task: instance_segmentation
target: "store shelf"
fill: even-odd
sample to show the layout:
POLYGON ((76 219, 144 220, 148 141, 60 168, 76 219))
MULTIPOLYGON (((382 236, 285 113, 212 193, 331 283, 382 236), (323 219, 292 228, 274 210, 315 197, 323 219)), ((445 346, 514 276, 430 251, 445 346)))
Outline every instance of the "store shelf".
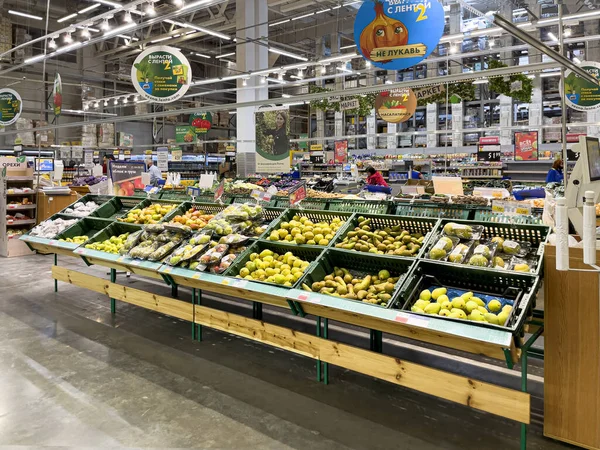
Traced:
POLYGON ((8 219, 6 225, 9 226, 19 226, 26 225, 35 224, 36 220, 34 219, 31 219, 27 220, 17 220, 9 221, 8 219))
POLYGON ((36 205, 34 204, 28 204, 26 205, 7 205, 7 211, 12 211, 27 210, 31 210, 36 209, 36 205))
POLYGON ((35 177, 31 176, 32 177, 26 176, 10 176, 6 178, 8 182, 9 181, 24 181, 22 182, 29 181, 33 181, 35 177))
POLYGON ((5 195, 10 196, 20 196, 29 195, 33 195, 37 194, 37 190, 33 190, 35 191, 31 191, 23 193, 8 193, 5 195))

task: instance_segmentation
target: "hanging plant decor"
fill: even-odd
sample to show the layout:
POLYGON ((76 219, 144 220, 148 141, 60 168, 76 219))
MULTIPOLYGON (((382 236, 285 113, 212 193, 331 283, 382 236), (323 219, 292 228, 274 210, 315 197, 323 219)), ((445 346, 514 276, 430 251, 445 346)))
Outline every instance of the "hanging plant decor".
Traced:
MULTIPOLYGON (((523 74, 515 74, 508 77, 498 77, 490 78, 489 83, 489 90, 512 98, 519 102, 526 103, 530 103, 532 94, 533 84, 532 80, 523 74), (520 82, 522 87, 518 90, 514 90, 512 87, 514 82, 520 82)), ((489 69, 495 69, 509 67, 500 61, 492 60, 489 63, 489 69)))
MULTIPOLYGON (((472 101, 475 97, 475 89, 471 82, 461 82, 448 85, 448 96, 449 98, 455 95, 461 98, 462 101, 472 101)), ((419 99, 417 106, 426 106, 427 104, 438 103, 446 103, 447 94, 446 94, 445 90, 437 94, 424 98, 419 99)))
MULTIPOLYGON (((359 108, 344 111, 348 114, 353 115, 365 116, 369 115, 374 107, 376 95, 371 93, 357 96, 343 97, 340 100, 348 100, 357 99, 359 103, 359 108)), ((333 111, 340 112, 340 102, 331 102, 326 98, 319 100, 314 100, 310 102, 310 107, 313 108, 325 111, 333 111)), ((331 90, 329 89, 313 85, 309 86, 309 93, 320 93, 331 92, 331 90)))

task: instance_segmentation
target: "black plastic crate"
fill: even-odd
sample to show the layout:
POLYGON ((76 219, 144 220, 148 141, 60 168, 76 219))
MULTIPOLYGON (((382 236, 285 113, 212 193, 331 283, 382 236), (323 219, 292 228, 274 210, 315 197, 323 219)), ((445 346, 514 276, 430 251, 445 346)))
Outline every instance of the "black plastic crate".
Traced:
POLYGON ((465 205, 449 205, 445 204, 425 205, 397 204, 395 207, 395 215, 418 217, 443 218, 456 219, 470 219, 473 210, 465 207, 465 205))
MULTIPOLYGON (((443 287, 473 292, 477 297, 477 293, 498 297, 512 299, 514 304, 506 326, 497 325, 481 322, 451 318, 435 315, 425 315, 434 319, 465 322, 469 324, 511 332, 516 335, 524 336, 524 323, 527 317, 532 316, 540 281, 539 277, 533 275, 507 271, 492 271, 471 266, 451 265, 430 261, 422 260, 417 262, 413 272, 406 280, 400 291, 394 307, 411 312, 411 308, 418 299, 421 292, 433 286, 443 287)), ((417 312, 410 313, 424 315, 417 312)))
MULTIPOLYGON (((368 253, 343 251, 331 248, 326 250, 318 259, 315 264, 310 267, 305 274, 299 281, 311 287, 314 282, 323 281, 324 277, 332 273, 335 267, 348 269, 351 274, 358 276, 362 278, 367 275, 373 275, 384 269, 389 271, 391 276, 401 276, 400 280, 396 284, 394 290, 391 294, 391 298, 386 308, 391 308, 396 301, 401 288, 416 262, 415 258, 397 257, 390 257, 386 255, 373 255, 368 253)), ((359 300, 350 299, 339 297, 343 300, 346 300, 354 302, 359 300)))
MULTIPOLYGON (((304 273, 308 272, 323 251, 323 247, 305 246, 297 246, 293 247, 274 242, 258 240, 246 249, 243 253, 238 256, 227 270, 222 274, 225 276, 235 277, 250 259, 251 253, 261 253, 263 250, 268 249, 280 255, 290 252, 295 256, 311 263, 304 273)), ((286 287, 281 285, 253 280, 256 282, 266 284, 272 286, 286 287)), ((295 288, 300 286, 301 278, 290 288, 295 288)))
MULTIPOLYGON (((501 237, 506 240, 511 240, 531 243, 532 249, 532 255, 535 255, 536 266, 532 274, 540 276, 543 272, 543 260, 544 248, 550 233, 550 228, 544 225, 499 223, 486 221, 473 221, 442 219, 439 222, 436 230, 429 240, 425 252, 429 251, 442 235, 442 231, 445 225, 450 222, 474 226, 479 225, 483 227, 480 240, 485 241, 497 236, 501 237)), ((490 268, 486 270, 496 271, 497 269, 490 268)), ((448 264, 456 265, 453 263, 443 263, 448 264)), ((465 264, 457 264, 463 266, 465 264)))
MULTIPOLYGON (((334 245, 342 242, 349 232, 353 231, 357 226, 359 222, 359 218, 370 219, 371 221, 370 226, 373 230, 388 227, 392 228, 398 225, 411 233, 421 233, 425 238, 418 253, 412 257, 418 257, 422 254, 431 236, 436 228, 438 219, 430 218, 409 217, 392 215, 362 214, 356 213, 349 221, 342 231, 336 236, 332 245, 334 245)), ((356 250, 343 249, 335 247, 339 250, 354 252, 359 252, 356 250)), ((398 256, 387 254, 385 256, 399 257, 398 256)))

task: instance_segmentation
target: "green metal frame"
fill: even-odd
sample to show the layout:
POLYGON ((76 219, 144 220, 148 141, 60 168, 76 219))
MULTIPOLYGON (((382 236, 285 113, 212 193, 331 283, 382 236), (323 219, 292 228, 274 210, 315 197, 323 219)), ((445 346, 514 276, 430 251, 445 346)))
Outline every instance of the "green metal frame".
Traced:
MULTIPOLYGON (((528 355, 531 351, 531 347, 544 331, 543 323, 538 330, 530 337, 522 347, 521 362, 521 391, 527 394, 528 378, 527 380, 528 366, 528 355)), ((520 446, 521 450, 525 450, 527 446, 527 437, 528 425, 521 422, 521 431, 520 446)))

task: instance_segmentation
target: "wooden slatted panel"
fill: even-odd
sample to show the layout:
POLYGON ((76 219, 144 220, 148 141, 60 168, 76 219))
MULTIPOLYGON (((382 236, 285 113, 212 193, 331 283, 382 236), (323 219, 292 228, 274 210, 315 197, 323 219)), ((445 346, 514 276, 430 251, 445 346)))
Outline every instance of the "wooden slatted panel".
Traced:
POLYGON ((470 407, 524 423, 530 423, 530 398, 528 394, 434 369, 381 354, 365 350, 290 329, 199 305, 195 305, 195 313, 190 312, 193 305, 180 301, 112 283, 97 277, 55 266, 53 270, 53 277, 61 281, 103 293, 113 298, 176 317, 192 320, 198 324, 243 337, 305 356, 317 359, 351 370, 470 407))

